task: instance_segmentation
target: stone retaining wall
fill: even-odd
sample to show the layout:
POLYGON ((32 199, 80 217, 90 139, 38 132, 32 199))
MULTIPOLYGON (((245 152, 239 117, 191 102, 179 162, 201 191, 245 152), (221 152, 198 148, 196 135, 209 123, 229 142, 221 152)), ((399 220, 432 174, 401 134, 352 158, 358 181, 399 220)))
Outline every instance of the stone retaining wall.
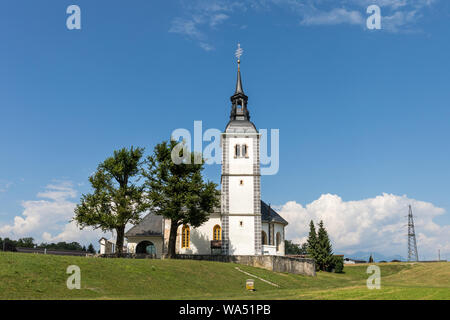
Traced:
POLYGON ((246 256, 210 255, 178 254, 175 259, 204 260, 222 262, 230 262, 245 265, 262 268, 272 271, 306 275, 309 276, 316 276, 315 263, 313 259, 303 258, 295 258, 283 256, 271 256, 267 255, 259 256, 246 256))

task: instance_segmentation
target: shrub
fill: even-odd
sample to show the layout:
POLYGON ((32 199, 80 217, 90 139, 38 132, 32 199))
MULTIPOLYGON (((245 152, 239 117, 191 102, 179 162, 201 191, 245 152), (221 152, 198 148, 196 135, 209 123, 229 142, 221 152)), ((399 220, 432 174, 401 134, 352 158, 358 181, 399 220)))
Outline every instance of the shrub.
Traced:
POLYGON ((334 256, 333 258, 334 272, 337 273, 342 273, 344 268, 344 261, 342 256, 334 256))

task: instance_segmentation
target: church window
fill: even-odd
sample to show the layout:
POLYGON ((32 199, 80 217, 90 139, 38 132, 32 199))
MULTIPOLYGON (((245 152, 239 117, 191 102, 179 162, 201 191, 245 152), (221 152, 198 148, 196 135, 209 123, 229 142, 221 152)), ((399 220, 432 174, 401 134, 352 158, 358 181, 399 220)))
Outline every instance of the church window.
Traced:
POLYGON ((189 248, 190 246, 190 229, 188 225, 183 225, 182 230, 182 242, 181 244, 182 248, 189 248))
POLYGON ((235 158, 236 158, 240 157, 240 153, 241 149, 239 144, 235 145, 235 158))
POLYGON ((248 158, 248 148, 246 144, 245 144, 243 145, 242 146, 242 157, 244 157, 248 158))
POLYGON ((242 180, 240 180, 240 185, 243 185, 244 183, 244 181, 242 180))
POLYGON ((261 235, 262 241, 262 245, 267 245, 267 235, 265 231, 262 231, 262 237, 261 235))
POLYGON ((240 221, 239 223, 240 227, 243 227, 243 221, 240 221))
POLYGON ((276 250, 279 251, 280 251, 281 247, 281 237, 280 232, 277 232, 276 237, 276 250))
POLYGON ((221 240, 221 227, 219 225, 215 225, 213 229, 213 240, 221 240))

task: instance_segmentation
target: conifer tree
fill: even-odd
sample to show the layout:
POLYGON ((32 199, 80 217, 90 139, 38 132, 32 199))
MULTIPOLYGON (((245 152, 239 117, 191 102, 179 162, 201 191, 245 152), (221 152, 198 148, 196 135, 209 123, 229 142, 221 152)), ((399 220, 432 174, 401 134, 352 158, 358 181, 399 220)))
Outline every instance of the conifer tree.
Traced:
POLYGON ((88 247, 87 252, 92 253, 90 254, 95 254, 96 252, 92 243, 90 243, 88 247))
POLYGON ((317 261, 317 236, 314 224, 314 223, 311 219, 310 224, 310 228, 309 235, 307 241, 307 251, 309 256, 313 259, 317 261))
POLYGON ((328 271, 333 265, 333 255, 331 243, 327 232, 323 225, 323 221, 320 221, 318 230, 317 235, 317 258, 316 262, 322 271, 328 271))

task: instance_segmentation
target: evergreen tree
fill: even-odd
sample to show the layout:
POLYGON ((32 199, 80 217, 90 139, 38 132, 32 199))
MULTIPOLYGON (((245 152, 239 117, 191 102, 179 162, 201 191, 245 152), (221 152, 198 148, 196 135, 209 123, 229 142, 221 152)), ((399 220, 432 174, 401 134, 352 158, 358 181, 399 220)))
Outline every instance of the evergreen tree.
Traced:
POLYGON ((147 188, 146 193, 151 210, 156 214, 161 215, 170 220, 170 230, 168 246, 168 257, 172 259, 175 255, 175 248, 177 232, 180 225, 187 224, 193 227, 198 227, 208 220, 210 214, 214 207, 220 206, 220 202, 219 198, 220 194, 215 183, 203 180, 202 173, 204 166, 204 160, 196 154, 188 153, 186 149, 183 149, 182 162, 178 163, 173 160, 173 155, 180 156, 178 149, 177 142, 171 141, 169 142, 162 142, 155 147, 153 155, 147 158, 148 168, 144 173, 147 188))
POLYGON ((320 221, 317 236, 317 259, 316 261, 318 265, 320 270, 325 271, 329 271, 333 267, 334 261, 331 243, 327 232, 323 225, 323 221, 320 221))
POLYGON ((296 244, 291 241, 291 240, 285 240, 285 254, 290 255, 303 255, 307 254, 306 246, 305 242, 303 245, 296 244))
POLYGON ((95 254, 96 252, 92 243, 90 243, 87 250, 88 253, 95 254))
POLYGON ((125 228, 127 223, 137 224, 140 220, 140 213, 144 212, 147 208, 143 184, 138 183, 141 176, 142 159, 144 148, 132 148, 130 149, 124 148, 114 152, 113 156, 108 158, 98 166, 97 170, 89 179, 94 192, 90 194, 83 194, 79 203, 75 209, 75 215, 73 219, 81 229, 88 226, 101 229, 104 231, 110 231, 115 230, 117 235, 116 244, 117 249, 116 253, 119 257, 123 252, 123 248, 125 228))
POLYGON ((317 263, 317 234, 315 228, 314 223, 311 219, 310 224, 310 229, 307 241, 307 252, 310 257, 316 261, 316 265, 317 263))
POLYGON ((374 261, 372 255, 372 253, 369 258, 369 263, 373 263, 374 261))

